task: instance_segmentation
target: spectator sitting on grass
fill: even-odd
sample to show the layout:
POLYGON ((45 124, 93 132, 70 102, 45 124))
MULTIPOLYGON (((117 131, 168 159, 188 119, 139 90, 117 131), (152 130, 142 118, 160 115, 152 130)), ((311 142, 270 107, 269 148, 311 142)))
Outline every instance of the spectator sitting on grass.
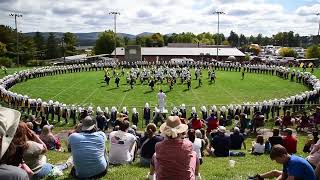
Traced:
POLYGON ((192 142, 193 146, 193 152, 194 150, 197 154, 197 158, 199 159, 200 165, 201 165, 203 161, 202 158, 202 154, 201 152, 204 146, 204 141, 203 143, 202 139, 196 137, 195 132, 195 130, 193 129, 189 129, 188 132, 188 140, 192 142))
POLYGON ((155 145, 159 142, 160 142, 164 139, 163 137, 156 134, 157 130, 157 128, 154 123, 149 123, 146 128, 145 134, 140 140, 140 164, 143 166, 150 166, 150 164, 152 157, 155 152, 155 145))
POLYGON ((32 131, 30 130, 24 122, 20 122, 17 131, 16 136, 25 142, 22 143, 25 143, 26 147, 27 148, 23 149, 22 154, 17 154, 15 155, 20 156, 22 155, 22 159, 26 162, 25 163, 33 172, 34 173, 32 177, 34 179, 40 179, 49 175, 54 169, 55 168, 61 171, 68 168, 69 164, 68 166, 66 163, 59 165, 55 166, 47 162, 47 158, 46 158, 45 154, 47 150, 45 143, 32 131))
POLYGON ((280 131, 278 130, 280 129, 274 128, 273 130, 273 134, 272 136, 268 138, 268 140, 271 145, 271 147, 272 147, 277 144, 283 145, 283 140, 281 136, 279 136, 280 131))
POLYGON ((42 130, 40 135, 40 139, 46 144, 47 148, 47 149, 51 150, 55 150, 60 151, 61 149, 61 142, 59 138, 54 136, 52 133, 51 128, 52 130, 52 126, 46 125, 42 128, 42 130))
POLYGON ((256 141, 254 142, 252 142, 252 154, 255 155, 260 155, 264 154, 265 150, 265 148, 264 139, 262 135, 258 135, 256 141))
POLYGON ((0 151, 0 179, 7 180, 7 179, 14 180, 29 180, 28 174, 21 168, 12 165, 8 165, 6 161, 12 160, 11 156, 17 151, 17 148, 21 148, 21 146, 18 146, 19 144, 13 141, 14 137, 15 136, 20 117, 20 113, 17 111, 6 108, 1 107, 0 110, 0 151))
POLYGON ((281 129, 286 128, 290 126, 293 126, 292 118, 291 114, 289 110, 287 110, 286 113, 282 119, 281 124, 281 129))
POLYGON ((298 124, 296 129, 298 130, 296 131, 301 131, 305 128, 311 127, 311 123, 308 121, 310 121, 310 117, 308 116, 306 111, 304 111, 302 116, 300 116, 302 117, 298 119, 298 124))
POLYGON ((312 134, 313 138, 308 140, 304 146, 303 151, 304 152, 309 152, 307 153, 311 152, 312 148, 313 150, 313 146, 318 142, 319 139, 317 130, 316 132, 315 130, 312 134))
POLYGON ((295 138, 292 134, 292 129, 288 128, 287 128, 283 131, 285 132, 285 136, 283 138, 283 145, 286 149, 289 154, 293 154, 297 152, 297 141, 296 136, 295 138))
POLYGON ((166 122, 161 125, 160 130, 161 134, 165 137, 165 140, 156 144, 155 153, 152 159, 149 175, 149 179, 155 179, 155 175, 157 180, 178 179, 186 179, 195 180, 196 176, 200 176, 198 172, 199 170, 199 161, 197 158, 196 152, 193 151, 193 147, 192 143, 188 140, 184 138, 185 134, 188 129, 188 125, 182 124, 178 116, 169 116, 166 121, 166 122))
POLYGON ((196 137, 201 139, 204 145, 201 150, 201 154, 203 158, 205 154, 204 155, 205 150, 207 150, 209 144, 209 140, 206 135, 205 129, 199 129, 201 130, 196 130, 195 133, 196 137))
POLYGON ((240 150, 243 144, 244 149, 246 149, 245 139, 242 133, 240 133, 240 130, 237 126, 236 128, 235 126, 234 131, 230 136, 231 145, 231 149, 236 150, 240 150))
POLYGON ((294 155, 290 155, 287 151, 286 148, 280 145, 275 145, 272 149, 270 155, 271 160, 275 160, 278 163, 283 165, 283 169, 282 171, 274 170, 260 175, 256 175, 255 177, 256 179, 271 178, 275 178, 278 180, 286 179, 289 180, 299 179, 304 180, 316 180, 316 177, 315 172, 310 164, 304 159, 300 157, 294 155))
POLYGON ((318 142, 313 146, 312 150, 309 155, 310 156, 307 156, 306 160, 310 163, 313 168, 316 169, 317 166, 320 161, 320 140, 318 140, 318 142))
POLYGON ((109 157, 111 165, 112 164, 127 164, 132 162, 135 156, 135 152, 137 144, 136 145, 136 140, 137 140, 136 136, 132 134, 127 132, 129 128, 129 121, 127 120, 123 120, 119 119, 118 121, 119 125, 119 129, 120 130, 111 132, 109 136, 110 144, 110 152, 109 157))
POLYGON ((230 137, 224 133, 226 133, 226 128, 223 126, 219 126, 218 130, 218 134, 214 137, 213 138, 211 142, 211 148, 213 148, 212 154, 216 157, 227 157, 229 156, 230 144, 230 137))
POLYGON ((71 148, 71 152, 73 159, 74 166, 71 171, 71 175, 75 178, 86 179, 94 179, 102 177, 106 175, 108 167, 108 163, 106 154, 106 150, 105 143, 107 139, 105 133, 97 130, 96 121, 89 116, 87 116, 82 120, 81 128, 81 132, 76 132, 72 133, 69 137, 69 143, 71 148))

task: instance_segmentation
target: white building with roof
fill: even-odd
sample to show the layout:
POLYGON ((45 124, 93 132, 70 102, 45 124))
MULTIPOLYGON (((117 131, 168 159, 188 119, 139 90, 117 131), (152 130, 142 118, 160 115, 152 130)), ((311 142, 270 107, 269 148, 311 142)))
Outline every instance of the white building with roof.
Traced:
MULTIPOLYGON (((116 54, 117 58, 121 61, 127 61, 131 62, 144 60, 149 62, 162 61, 169 61, 175 58, 185 58, 192 59, 196 61, 210 61, 217 58, 218 53, 218 60, 227 60, 229 56, 234 56, 236 60, 243 60, 246 55, 236 48, 226 47, 219 47, 217 52, 217 47, 212 48, 190 47, 183 48, 181 47, 151 47, 129 46, 125 47, 127 48, 121 47, 116 48, 116 54)), ((114 50, 110 56, 114 56, 115 52, 114 50)))

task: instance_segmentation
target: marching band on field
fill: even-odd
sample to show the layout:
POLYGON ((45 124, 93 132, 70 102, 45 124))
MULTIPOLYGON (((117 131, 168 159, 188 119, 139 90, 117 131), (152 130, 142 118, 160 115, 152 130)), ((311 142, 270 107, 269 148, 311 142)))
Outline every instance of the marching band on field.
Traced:
MULTIPOLYGON (((315 76, 308 72, 302 72, 282 66, 255 64, 250 65, 237 63, 227 63, 219 62, 207 63, 197 62, 187 65, 176 65, 168 63, 158 64, 152 64, 142 61, 141 62, 131 63, 122 62, 117 64, 113 63, 103 63, 81 64, 35 68, 21 71, 6 76, 0 79, 0 99, 10 107, 17 109, 25 113, 40 116, 45 119, 53 121, 55 118, 59 123, 62 119, 68 124, 70 119, 75 124, 84 110, 91 114, 95 114, 92 105, 86 108, 81 106, 69 105, 54 100, 44 101, 39 98, 32 98, 26 95, 18 94, 10 91, 9 88, 20 82, 35 78, 54 75, 90 71, 105 70, 105 80, 110 78, 111 70, 118 88, 120 79, 115 70, 116 65, 121 67, 121 75, 126 77, 127 82, 132 88, 136 81, 140 79, 141 84, 147 83, 153 90, 155 84, 164 82, 166 80, 169 85, 171 90, 174 84, 180 79, 181 83, 186 84, 191 88, 191 76, 190 69, 195 67, 195 77, 201 82, 202 69, 208 69, 208 78, 211 82, 215 82, 216 76, 215 71, 217 70, 267 74, 274 75, 284 79, 289 79, 294 82, 301 83, 310 88, 311 90, 292 96, 284 98, 267 100, 253 103, 246 102, 242 104, 234 104, 223 106, 218 110, 215 105, 211 106, 208 111, 205 106, 201 108, 202 117, 205 117, 213 113, 222 118, 232 118, 236 115, 243 113, 247 115, 253 114, 258 111, 265 115, 268 119, 269 115, 273 118, 280 115, 281 111, 291 110, 292 112, 303 110, 306 106, 319 103, 320 81, 315 76), (126 73, 123 67, 131 67, 130 71, 126 73)), ((152 115, 148 102, 143 109, 143 119, 147 125, 151 120, 157 122, 162 120, 164 110, 160 111, 159 107, 155 107, 152 115)), ((109 112, 108 106, 103 109, 100 107, 96 107, 96 115, 102 115, 109 120, 112 125, 115 125, 118 113, 117 109, 114 105, 109 112)), ((179 107, 173 107, 171 114, 179 114, 182 118, 186 118, 186 107, 184 104, 179 107)), ((132 108, 132 120, 134 124, 138 124, 139 118, 139 114, 137 108, 132 108)), ((192 107, 191 117, 196 111, 195 107, 192 107)), ((129 115, 129 112, 124 108, 122 113, 129 115)))

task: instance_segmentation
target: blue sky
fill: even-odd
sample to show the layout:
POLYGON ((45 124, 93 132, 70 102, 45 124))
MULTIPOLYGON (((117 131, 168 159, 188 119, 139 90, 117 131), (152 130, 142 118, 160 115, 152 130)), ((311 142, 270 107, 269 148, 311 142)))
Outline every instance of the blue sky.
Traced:
POLYGON ((138 34, 142 32, 153 32, 168 33, 191 32, 195 33, 208 32, 217 33, 217 16, 212 14, 215 10, 220 10, 227 13, 221 16, 221 32, 228 35, 231 30, 248 35, 256 35, 259 33, 269 36, 280 31, 287 31, 291 30, 302 35, 316 34, 319 20, 315 15, 316 12, 320 12, 320 0, 67 0, 0 0, 0 24, 14 26, 13 18, 7 15, 12 12, 19 12, 23 14, 23 18, 19 18, 19 29, 23 32, 39 31, 46 32, 64 32, 68 31, 73 32, 87 32, 102 31, 108 29, 113 29, 113 18, 107 13, 116 10, 122 14, 118 17, 117 26, 118 32, 134 34, 138 34))

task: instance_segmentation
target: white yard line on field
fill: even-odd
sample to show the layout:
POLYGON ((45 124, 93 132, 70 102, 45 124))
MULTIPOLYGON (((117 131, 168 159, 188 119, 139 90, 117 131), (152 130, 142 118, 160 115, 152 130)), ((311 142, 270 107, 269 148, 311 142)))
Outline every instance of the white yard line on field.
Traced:
POLYGON ((191 87, 191 91, 196 99, 199 103, 199 105, 201 105, 201 101, 199 97, 198 97, 196 93, 194 93, 194 92, 191 87))
POLYGON ((228 91, 221 86, 216 86, 220 88, 227 94, 235 100, 235 103, 240 103, 240 102, 237 97, 236 97, 233 95, 228 91))
POLYGON ((81 104, 85 103, 98 89, 97 87, 95 90, 91 92, 89 96, 87 96, 85 100, 83 100, 81 104))
POLYGON ((77 85, 82 81, 84 80, 82 79, 78 81, 74 83, 74 84, 69 87, 62 90, 54 96, 50 99, 53 99, 64 92, 72 88, 76 85, 77 85))
POLYGON ((119 103, 119 107, 120 109, 129 91, 126 91, 125 95, 124 95, 120 104, 119 103))

